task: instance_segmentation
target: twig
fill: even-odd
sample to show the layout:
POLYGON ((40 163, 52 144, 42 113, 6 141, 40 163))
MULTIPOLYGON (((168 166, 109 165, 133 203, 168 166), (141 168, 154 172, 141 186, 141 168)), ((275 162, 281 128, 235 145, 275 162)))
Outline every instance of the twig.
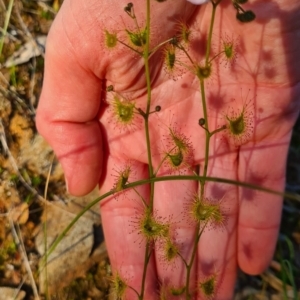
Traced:
POLYGON ((12 167, 17 174, 19 179, 21 182, 25 187, 27 189, 32 193, 32 195, 37 197, 42 203, 46 203, 46 200, 41 196, 38 193, 24 178, 20 172, 18 167, 13 156, 10 151, 7 144, 6 139, 5 133, 1 118, 0 119, 0 140, 2 144, 3 149, 5 154, 8 155, 9 160, 12 167))
POLYGON ((29 262, 27 255, 22 239, 19 238, 19 235, 21 236, 21 233, 19 227, 18 228, 18 233, 17 232, 13 222, 12 218, 9 218, 10 228, 11 226, 11 232, 12 234, 19 251, 21 254, 25 267, 29 276, 34 296, 36 300, 38 300, 40 299, 38 293, 37 287, 33 276, 29 262))
MULTIPOLYGON (((34 46, 38 48, 39 46, 36 41, 32 34, 31 33, 28 29, 22 18, 20 14, 19 8, 16 5, 15 10, 15 12, 18 19, 19 23, 21 26, 21 27, 26 34, 29 39, 34 45, 34 46)), ((43 53, 41 55, 44 59, 44 53, 43 53)))
POLYGON ((23 99, 19 97, 15 91, 11 90, 9 83, 7 81, 1 71, 0 72, 0 79, 4 82, 5 86, 5 87, 0 84, 0 92, 3 96, 9 100, 11 99, 15 101, 20 104, 23 108, 27 110, 31 116, 35 116, 35 111, 32 111, 27 105, 23 99))
MULTIPOLYGON (((30 105, 31 110, 34 112, 36 112, 35 111, 34 105, 36 101, 34 94, 34 87, 36 84, 36 75, 35 77, 36 71, 35 73, 36 67, 36 60, 34 57, 32 61, 33 73, 31 77, 29 93, 30 105)), ((19 23, 26 34, 30 41, 34 46, 34 47, 39 48, 39 46, 34 38, 28 29, 23 20, 20 14, 19 8, 16 4, 15 12, 19 23)), ((44 54, 42 51, 41 55, 44 59, 44 54)))
POLYGON ((0 56, 1 56, 4 44, 4 41, 5 37, 8 27, 11 15, 14 2, 14 0, 10 0, 8 4, 8 6, 5 18, 3 30, 3 35, 1 39, 0 37, 0 56))

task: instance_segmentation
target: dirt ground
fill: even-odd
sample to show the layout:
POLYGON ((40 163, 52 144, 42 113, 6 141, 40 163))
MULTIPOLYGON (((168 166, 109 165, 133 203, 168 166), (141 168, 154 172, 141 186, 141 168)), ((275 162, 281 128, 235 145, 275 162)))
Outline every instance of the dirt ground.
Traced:
MULTIPOLYGON (((78 198, 72 197, 66 193, 63 172, 51 149, 37 132, 35 126, 35 113, 43 80, 44 52, 44 43, 50 26, 62 1, 38 1, 16 0, 13 5, 12 13, 8 14, 10 1, 0 0, 0 27, 5 28, 5 17, 9 21, 0 58, 1 69, 0 74, 0 299, 113 299, 110 289, 110 281, 111 271, 108 257, 106 252, 98 204, 88 210, 48 258, 46 268, 44 255, 55 239, 84 207, 98 196, 97 190, 84 197, 78 198)), ((286 199, 283 210, 283 220, 277 248, 270 268, 260 276, 249 276, 240 272, 236 287, 236 299, 299 299, 300 287, 300 203, 286 199), (293 284, 298 291, 298 296, 293 294, 293 284)), ((300 120, 295 127, 287 165, 287 191, 300 193, 300 120)))

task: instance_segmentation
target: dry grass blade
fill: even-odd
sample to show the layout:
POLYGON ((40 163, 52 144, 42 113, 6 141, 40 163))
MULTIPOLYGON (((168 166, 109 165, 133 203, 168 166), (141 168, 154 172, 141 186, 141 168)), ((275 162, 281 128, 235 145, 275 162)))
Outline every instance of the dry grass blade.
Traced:
POLYGON ((37 197, 40 201, 44 203, 45 202, 44 198, 40 196, 36 190, 32 187, 31 183, 26 181, 19 170, 18 166, 8 147, 5 135, 4 127, 0 118, 0 140, 2 144, 3 149, 5 154, 8 155, 11 165, 18 176, 19 179, 26 188, 29 191, 34 195, 32 196, 37 196, 37 197))
POLYGON ((4 42, 5 36, 7 32, 8 27, 11 16, 13 6, 14 2, 14 0, 10 0, 8 6, 5 18, 3 31, 2 34, 3 34, 0 40, 0 56, 1 58, 4 42))
POLYGON ((20 233, 20 229, 18 227, 18 234, 13 222, 11 218, 9 218, 10 228, 11 226, 11 231, 13 235, 15 241, 22 256, 23 260, 23 262, 27 271, 27 273, 29 277, 32 289, 33 289, 34 297, 35 300, 39 300, 40 298, 39 296, 37 287, 33 276, 28 258, 23 242, 22 238, 19 238, 20 233))

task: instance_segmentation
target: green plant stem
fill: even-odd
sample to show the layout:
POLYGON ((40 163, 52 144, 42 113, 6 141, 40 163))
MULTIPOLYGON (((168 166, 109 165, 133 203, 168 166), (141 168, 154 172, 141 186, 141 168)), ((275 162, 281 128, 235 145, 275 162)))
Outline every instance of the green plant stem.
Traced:
POLYGON ((137 190, 138 189, 134 188, 133 189, 135 192, 140 198, 144 206, 144 207, 148 207, 148 206, 145 200, 142 196, 137 190))
POLYGON ((114 194, 114 191, 112 190, 108 192, 97 198, 86 206, 84 209, 79 212, 69 224, 61 233, 56 239, 48 250, 48 251, 45 255, 42 262, 41 267, 42 268, 47 264, 47 260, 48 258, 55 249, 60 242, 73 226, 89 209, 102 200, 114 194))
POLYGON ((220 56, 221 54, 225 53, 225 51, 221 51, 221 52, 217 54, 209 60, 208 64, 211 64, 213 60, 220 56))
MULTIPOLYGON (((149 128, 149 120, 151 101, 151 83, 149 63, 150 31, 150 0, 146 0, 146 9, 147 13, 146 22, 146 45, 144 45, 144 51, 143 56, 144 58, 145 72, 147 88, 147 100, 146 113, 144 118, 145 122, 145 130, 147 150, 148 162, 148 167, 149 179, 155 177, 153 173, 152 157, 151 150, 151 146, 149 128)), ((145 256, 144 264, 142 282, 140 296, 139 300, 142 300, 144 296, 146 277, 147 273, 147 269, 150 257, 150 245, 149 241, 147 241, 144 258, 145 256)), ((150 191, 149 208, 151 212, 153 211, 154 193, 154 182, 150 182, 150 191)))
MULTIPOLYGON (((149 54, 150 32, 150 0, 147 0, 146 5, 147 3, 147 15, 146 26, 147 30, 146 39, 146 44, 144 48, 144 58, 145 70, 147 89, 147 100, 146 113, 144 118, 145 120, 145 132, 146 136, 147 154, 148 159, 149 177, 151 178, 154 176, 153 171, 151 147, 149 128, 149 120, 151 101, 151 83, 149 63, 149 54)), ((150 185, 150 199, 149 206, 152 211, 153 206, 154 190, 154 185, 152 182, 150 185)))
MULTIPOLYGON (((164 176, 147 179, 140 180, 135 182, 126 184, 125 189, 129 189, 141 185, 148 184, 152 182, 174 181, 178 180, 182 180, 186 181, 190 180, 202 182, 205 179, 205 181, 221 183, 238 186, 258 191, 264 192, 278 196, 288 198, 296 201, 300 203, 300 195, 287 192, 282 192, 267 188, 257 185, 249 183, 217 177, 210 177, 208 176, 205 178, 203 176, 191 175, 172 175, 168 176, 164 176)), ((102 201, 102 196, 101 199, 102 201)))
POLYGON ((136 16, 134 12, 134 7, 132 8, 133 10, 133 18, 135 25, 136 26, 139 33, 140 35, 141 31, 140 28, 138 24, 136 16))
POLYGON ((172 41, 173 38, 171 38, 169 39, 164 41, 155 46, 150 52, 149 50, 149 57, 151 56, 159 49, 163 46, 171 41, 172 41))
POLYGON ((190 279, 190 275, 191 269, 193 265, 196 255, 197 247, 201 236, 208 223, 209 222, 206 222, 203 227, 199 234, 200 227, 200 223, 197 223, 197 224, 195 232, 196 236, 194 242, 193 250, 192 254, 191 259, 187 267, 186 286, 186 299, 190 299, 189 289, 190 279))
POLYGON ((164 157, 161 161, 156 170, 155 169, 154 177, 156 176, 158 172, 162 165, 168 157, 171 152, 176 149, 177 146, 176 146, 172 148, 164 157))
MULTIPOLYGON (((212 134, 210 133, 209 126, 207 110, 207 106, 205 90, 204 81, 201 77, 200 80, 200 88, 202 104, 203 115, 205 122, 205 144, 204 165, 202 177, 205 179, 200 181, 200 200, 204 197, 205 186, 207 174, 209 157, 210 137, 211 139, 212 134)), ((194 241, 193 250, 190 262, 187 269, 186 292, 186 299, 190 299, 189 287, 190 281, 190 274, 195 258, 200 238, 207 224, 206 222, 199 234, 200 226, 199 222, 196 227, 196 231, 195 232, 196 236, 194 241)), ((206 68, 210 63, 209 59, 210 55, 211 43, 214 21, 216 9, 217 4, 216 6, 212 1, 213 7, 211 20, 206 50, 206 56, 205 60, 206 68)))
POLYGON ((213 135, 226 129, 226 125, 223 126, 211 132, 210 133, 210 137, 214 136, 213 135))
POLYGON ((156 176, 163 163, 164 163, 168 156, 168 155, 167 153, 161 161, 154 173, 154 176, 156 176))
MULTIPOLYGON (((263 187, 249 183, 232 180, 216 177, 206 177, 205 179, 206 181, 215 182, 226 183, 224 184, 234 185, 272 194, 277 196, 284 197, 294 200, 300 203, 300 195, 290 193, 286 192, 282 192, 263 187)), ((94 200, 78 213, 70 223, 61 233, 56 239, 48 250, 43 260, 45 262, 60 242, 78 220, 89 210, 94 206, 106 198, 113 195, 114 191, 112 190, 99 197, 94 200)), ((165 176, 146 179, 136 181, 132 183, 128 183, 124 188, 124 190, 143 185, 156 182, 180 180, 188 181, 192 180, 201 182, 204 178, 202 176, 192 175, 177 175, 175 176, 165 176)))
POLYGON ((177 47, 184 52, 187 57, 193 66, 195 65, 194 61, 193 60, 189 54, 184 47, 183 47, 180 43, 177 47))
POLYGON ((204 177, 204 181, 201 181, 201 198, 204 194, 204 189, 205 179, 207 175, 208 165, 209 153, 210 137, 211 137, 209 129, 208 117, 207 112, 206 97, 205 93, 204 80, 202 79, 200 79, 200 87, 202 103, 203 110, 203 114, 206 126, 205 135, 206 135, 205 140, 205 155, 203 172, 202 176, 204 177))
POLYGON ((212 10, 212 14, 211 18, 209 31, 207 45, 206 50, 205 63, 206 67, 208 66, 209 62, 210 52, 211 48, 211 44, 213 28, 214 24, 216 8, 220 1, 219 1, 216 3, 214 3, 213 1, 211 2, 213 7, 212 10))
MULTIPOLYGON (((208 120, 207 111, 206 97, 205 93, 204 80, 200 78, 200 87, 202 103, 204 120, 205 120, 206 126, 205 135, 206 133, 205 146, 205 158, 203 172, 204 181, 200 181, 201 187, 201 195, 199 196, 203 197, 204 193, 205 177, 206 179, 208 167, 209 152, 209 148, 211 135, 210 133, 208 120)), ((205 60, 206 68, 209 64, 209 60, 211 48, 212 35, 213 31, 215 16, 217 5, 218 5, 220 1, 216 2, 215 4, 212 0, 212 13, 209 31, 207 44, 206 49, 206 55, 205 60)))
POLYGON ((132 290, 137 296, 139 298, 140 297, 138 291, 132 287, 130 286, 127 287, 132 290))
POLYGON ((178 252, 178 256, 180 257, 186 268, 188 268, 188 265, 186 261, 183 256, 182 256, 180 252, 178 252))
POLYGON ((200 224, 198 222, 195 231, 195 237, 194 241, 193 250, 190 262, 189 263, 187 266, 186 283, 185 285, 186 289, 186 299, 190 299, 189 287, 190 283, 190 276, 191 268, 193 264, 196 254, 197 246, 199 241, 198 234, 200 228, 200 224))
POLYGON ((118 39, 117 40, 118 42, 132 51, 136 53, 141 56, 144 54, 139 51, 135 49, 129 45, 118 39))
POLYGON ((150 257, 151 250, 150 249, 150 243, 151 242, 147 241, 145 252, 144 261, 143 275, 142 280, 141 292, 139 298, 141 300, 144 298, 145 285, 146 279, 147 269, 150 257))
MULTIPOLYGON (((152 161, 152 157, 150 145, 151 145, 150 143, 149 124, 149 113, 145 113, 148 115, 145 118, 145 129, 147 148, 148 166, 148 170, 149 176, 150 178, 154 177, 152 161)), ((152 209, 153 203, 154 187, 151 186, 150 198, 150 202, 149 205, 152 209)))

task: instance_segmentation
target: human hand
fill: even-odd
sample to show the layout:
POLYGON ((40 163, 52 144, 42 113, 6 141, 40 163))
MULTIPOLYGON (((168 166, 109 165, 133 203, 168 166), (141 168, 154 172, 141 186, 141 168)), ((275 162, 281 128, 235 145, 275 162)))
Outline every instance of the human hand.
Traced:
MULTIPOLYGON (((48 36, 46 55, 44 84, 37 115, 37 125, 40 132, 52 146, 61 162, 64 169, 69 192, 75 195, 84 195, 101 182, 101 192, 110 191, 114 185, 116 170, 121 170, 128 161, 132 161, 134 176, 130 181, 148 178, 147 151, 144 128, 128 132, 118 129, 112 120, 110 111, 102 100, 105 85, 113 84, 115 90, 134 99, 138 107, 144 108, 147 96, 142 59, 137 59, 130 50, 107 51, 104 46, 104 29, 109 30, 120 23, 127 26, 130 20, 120 16, 126 3, 121 1, 78 1, 65 0, 48 36)), ((237 147, 218 135, 211 140, 208 176, 244 181, 281 191, 284 187, 286 155, 292 127, 298 114, 299 79, 300 74, 297 55, 300 49, 295 37, 299 34, 299 4, 287 4, 280 1, 255 1, 250 5, 257 18, 249 24, 238 23, 235 18, 235 10, 224 0, 216 16, 213 39, 219 40, 225 27, 229 36, 233 35, 240 38, 240 52, 236 63, 230 68, 216 67, 212 79, 206 88, 208 100, 208 121, 211 128, 216 128, 223 123, 230 106, 241 110, 248 101, 253 109, 254 129, 250 139, 243 145, 237 147)), ((195 281, 216 272, 218 277, 217 299, 231 299, 237 266, 251 274, 259 273, 268 265, 273 253, 280 221, 282 199, 273 195, 218 183, 207 183, 205 194, 206 198, 221 199, 227 213, 227 220, 223 229, 204 231, 198 246, 196 265, 192 271, 191 289, 195 281)), ((160 55, 155 55, 151 62, 153 111, 158 104, 163 110, 149 117, 154 170, 158 166, 165 148, 164 140, 169 128, 174 126, 188 137, 194 149, 194 166, 199 165, 203 169, 205 132, 197 123, 202 114, 198 80, 191 73, 186 73, 175 82, 163 70, 160 55)), ((114 196, 102 203, 101 212, 107 248, 113 268, 128 278, 130 285, 139 291, 144 263, 143 241, 140 247, 138 232, 133 232, 132 222, 139 210, 139 196, 131 189, 117 201, 114 196)), ((176 238, 182 245, 182 256, 190 256, 195 230, 181 215, 186 200, 198 190, 196 181, 155 183, 154 208, 163 219, 173 215, 173 229, 176 233, 176 238)), ((209 3, 201 7, 177 0, 175 4, 169 1, 153 4, 151 21, 153 33, 151 38, 154 45, 174 35, 176 28, 176 20, 189 20, 191 27, 196 29, 200 38, 208 31, 211 7, 209 3)), ((151 257, 147 273, 145 299, 157 299, 158 282, 176 286, 184 284, 184 266, 178 265, 175 271, 159 261, 159 248, 156 255, 151 257)), ((134 3, 137 16, 145 17, 145 2, 134 3)), ((149 198, 149 186, 142 186, 137 189, 145 199, 149 198)), ((191 49, 192 54, 201 53, 201 48, 191 49)), ((127 299, 136 299, 132 295, 129 290, 127 299)), ((188 167, 184 174, 193 174, 188 167)))

